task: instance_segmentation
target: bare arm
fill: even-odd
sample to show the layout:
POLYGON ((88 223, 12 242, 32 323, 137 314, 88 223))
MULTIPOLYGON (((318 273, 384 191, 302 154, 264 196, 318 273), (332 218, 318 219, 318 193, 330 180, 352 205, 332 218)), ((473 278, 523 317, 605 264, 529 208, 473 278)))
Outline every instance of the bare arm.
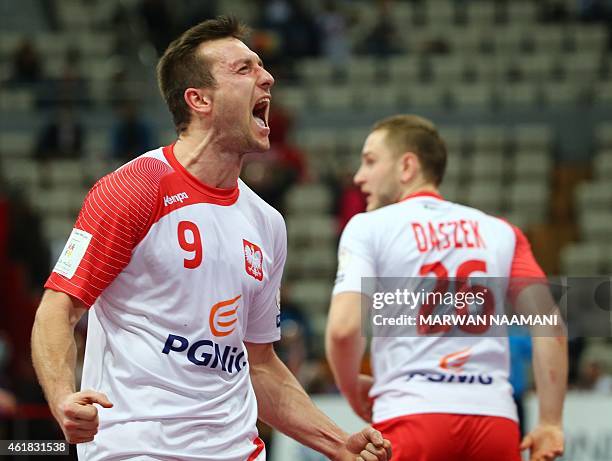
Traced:
POLYGON ((92 404, 99 403, 104 406, 112 406, 105 396, 94 391, 75 392, 76 344, 74 338, 74 327, 86 310, 80 303, 64 293, 47 290, 37 311, 32 332, 32 359, 36 373, 53 415, 60 425, 69 442, 76 443, 92 440, 94 435, 89 433, 98 429, 97 410, 92 404))
POLYGON ((56 404, 69 394, 74 393, 75 389, 76 344, 74 338, 74 327, 85 312, 84 308, 78 305, 76 301, 65 293, 47 290, 44 295, 37 311, 32 332, 32 359, 40 383, 54 415, 56 414, 55 408, 56 404))
POLYGON ((568 372, 567 339, 566 330, 560 313, 546 285, 542 284, 534 284, 524 289, 518 296, 516 303, 517 311, 524 314, 557 314, 560 321, 559 325, 555 326, 537 327, 532 330, 533 358, 533 367, 539 406, 539 422, 537 427, 523 439, 522 448, 531 448, 531 460, 552 459, 562 454, 564 444, 562 426, 562 414, 567 385, 568 372))
POLYGON ((367 421, 371 421, 371 405, 367 395, 372 383, 371 377, 360 375, 361 364, 366 345, 366 340, 361 333, 361 304, 363 295, 355 292, 345 292, 333 296, 329 313, 326 334, 326 352, 328 361, 339 389, 347 399, 356 413, 367 421))
POLYGON ((549 424, 562 425, 562 411, 567 385, 568 366, 567 351, 567 339, 564 335, 555 337, 533 337, 533 366, 539 405, 539 418, 540 424, 549 424))
POLYGON ((301 443, 322 453, 329 458, 335 460, 375 459, 382 461, 390 459, 390 444, 382 439, 382 435, 370 427, 350 437, 316 407, 296 379, 276 355, 271 344, 263 344, 245 343, 249 353, 250 373, 258 404, 259 418, 263 421, 301 443), (362 453, 362 457, 357 456, 362 453))

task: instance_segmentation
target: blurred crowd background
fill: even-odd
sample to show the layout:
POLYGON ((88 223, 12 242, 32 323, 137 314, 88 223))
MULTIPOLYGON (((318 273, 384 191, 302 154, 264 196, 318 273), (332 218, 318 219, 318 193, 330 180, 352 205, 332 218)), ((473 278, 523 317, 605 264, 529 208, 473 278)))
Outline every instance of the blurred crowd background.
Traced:
MULTIPOLYGON (((338 234, 351 216, 364 209, 364 199, 352 183, 363 142, 373 121, 400 111, 428 116, 437 124, 449 148, 449 164, 442 190, 445 197, 506 218, 526 231, 538 260, 549 275, 592 276, 612 273, 612 1, 608 0, 179 0, 4 0, 0 1, 0 385, 0 438, 45 438, 54 432, 30 363, 28 338, 42 287, 69 234, 85 194, 98 178, 139 154, 175 140, 171 119, 156 87, 154 65, 169 42, 188 27, 218 14, 234 14, 253 28, 250 44, 277 79, 273 92, 270 152, 248 158, 242 178, 286 217, 289 245, 282 298, 283 338, 276 349, 310 393, 336 392, 324 358, 322 337, 335 269, 338 234)), ((612 395, 612 343, 606 338, 571 337, 571 388, 612 395)), ((529 352, 519 340, 514 346, 519 394, 533 387, 528 372, 529 352)), ((78 325, 78 341, 84 342, 86 325, 78 325)))

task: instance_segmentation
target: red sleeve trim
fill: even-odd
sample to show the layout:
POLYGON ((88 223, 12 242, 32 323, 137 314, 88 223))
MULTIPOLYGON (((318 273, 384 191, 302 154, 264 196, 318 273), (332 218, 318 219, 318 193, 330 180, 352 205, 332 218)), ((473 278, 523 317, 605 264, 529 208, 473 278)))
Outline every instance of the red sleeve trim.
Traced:
POLYGON ((82 260, 71 280, 53 271, 44 287, 64 292, 81 300, 89 308, 102 292, 130 262, 133 249, 147 233, 153 222, 152 218, 157 207, 161 179, 173 170, 161 160, 143 156, 101 179, 90 191, 84 202, 75 227, 93 235, 82 260))
POLYGON ((527 238, 519 228, 510 224, 515 234, 516 239, 514 253, 511 266, 510 275, 510 280, 508 292, 511 301, 513 302, 521 291, 529 285, 547 283, 545 273, 537 262, 532 252, 531 246, 527 238))

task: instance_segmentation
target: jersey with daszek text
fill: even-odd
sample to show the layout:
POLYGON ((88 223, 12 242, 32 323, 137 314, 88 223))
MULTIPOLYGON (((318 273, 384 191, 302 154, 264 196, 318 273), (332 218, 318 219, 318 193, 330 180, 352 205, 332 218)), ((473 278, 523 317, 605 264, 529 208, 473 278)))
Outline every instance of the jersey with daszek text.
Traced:
POLYGON ((82 388, 104 392, 115 406, 99 410, 100 428, 93 442, 78 445, 80 458, 91 460, 123 459, 139 455, 151 459, 242 461, 264 459, 265 452, 256 430, 257 409, 244 342, 267 343, 279 340, 279 287, 286 255, 286 232, 282 216, 240 181, 233 190, 207 187, 190 174, 174 157, 172 145, 144 154, 97 182, 86 198, 73 231, 45 287, 66 293, 90 306, 82 388))
MULTIPOLYGON (((445 281, 497 278, 487 298, 480 296, 497 312, 502 311, 505 294, 514 287, 508 284, 509 278, 536 278, 541 281, 544 275, 533 256, 528 241, 519 229, 504 221, 472 208, 446 201, 434 193, 417 193, 398 203, 354 216, 345 229, 340 240, 338 273, 333 293, 358 292, 374 298, 378 287, 395 278, 404 277, 417 295, 420 284, 436 282, 441 293, 452 291, 445 281)), ((374 379, 370 395, 374 399, 373 422, 379 422, 400 416, 423 413, 444 413, 489 415, 517 419, 509 380, 509 349, 507 337, 502 334, 491 335, 481 326, 434 325, 420 331, 418 324, 405 328, 405 334, 389 334, 373 335, 371 357, 374 379)), ((436 314, 434 304, 425 302, 415 308, 424 315, 436 314)), ((385 315, 384 306, 378 313, 385 315)))

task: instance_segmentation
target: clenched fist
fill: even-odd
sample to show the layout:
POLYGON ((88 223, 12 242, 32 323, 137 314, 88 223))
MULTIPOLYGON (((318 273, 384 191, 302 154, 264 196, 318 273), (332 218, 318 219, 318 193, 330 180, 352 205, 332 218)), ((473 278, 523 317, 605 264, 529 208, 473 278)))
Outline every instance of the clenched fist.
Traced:
POLYGON ((382 434, 377 430, 371 427, 367 427, 360 431, 350 436, 347 441, 345 447, 345 452, 338 459, 342 461, 387 461, 391 459, 391 445, 389 441, 383 438, 382 434))
POLYGON ((83 443, 92 441, 97 433, 99 424, 98 409, 94 404, 98 404, 104 408, 111 408, 113 405, 103 393, 96 392, 92 390, 87 390, 70 394, 57 404, 54 409, 54 414, 62 430, 67 441, 72 444, 83 443))

